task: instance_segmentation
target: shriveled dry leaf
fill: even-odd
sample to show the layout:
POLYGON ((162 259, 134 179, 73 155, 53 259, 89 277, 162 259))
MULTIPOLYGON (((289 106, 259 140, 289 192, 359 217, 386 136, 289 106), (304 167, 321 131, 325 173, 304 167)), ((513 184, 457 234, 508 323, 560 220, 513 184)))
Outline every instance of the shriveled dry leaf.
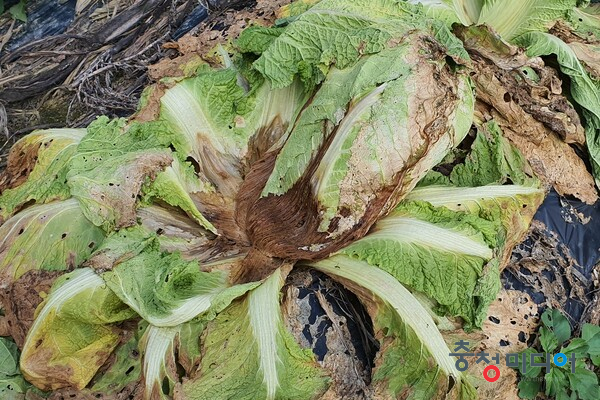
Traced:
POLYGON ((569 144, 583 145, 585 141, 585 134, 576 110, 562 94, 561 83, 555 71, 545 66, 540 59, 526 59, 520 49, 504 42, 484 27, 458 28, 456 33, 465 41, 465 46, 473 58, 475 71, 472 76, 476 86, 476 118, 483 122, 493 119, 499 124, 507 138, 520 150, 530 163, 535 174, 545 183, 553 186, 561 194, 574 196, 590 204, 594 203, 598 198, 592 175, 588 172, 584 162, 569 144))
POLYGON ((600 47, 599 45, 594 45, 577 42, 573 42, 568 44, 576 55, 579 60, 582 61, 592 75, 596 77, 600 76, 600 55, 598 51, 600 47))
POLYGON ((478 393, 481 399, 492 400, 519 400, 517 385, 517 375, 516 370, 506 366, 505 354, 521 352, 528 347, 527 342, 534 333, 538 324, 537 307, 528 294, 515 290, 502 290, 498 295, 497 300, 491 304, 488 313, 488 318, 484 323, 481 331, 468 334, 463 332, 452 334, 458 340, 462 339, 476 345, 471 351, 488 353, 489 364, 481 361, 477 363, 478 357, 466 357, 469 363, 468 372, 473 378, 476 383, 478 393), (499 381, 489 382, 483 378, 483 370, 487 365, 496 365, 500 372, 499 381), (499 362, 497 365, 492 358, 499 354, 499 362))
MULTIPOLYGON (((544 224, 535 220, 532 224, 528 239, 529 244, 522 244, 515 249, 511 262, 507 267, 516 280, 528 288, 531 292, 543 294, 545 305, 560 310, 564 313, 568 314, 564 308, 566 299, 583 304, 588 303, 590 291, 593 287, 587 278, 579 271, 577 262, 571 255, 570 251, 559 239, 557 234, 549 231, 544 224)), ((563 217, 567 220, 574 217, 560 210, 563 217)))
MULTIPOLYGON (((589 204, 595 203, 598 198, 594 183, 594 179, 587 169, 584 162, 568 144, 563 141, 554 133, 513 104, 502 107, 494 98, 500 95, 504 90, 497 91, 493 89, 485 95, 481 91, 480 100, 476 105, 476 114, 483 120, 493 118, 501 127, 505 136, 519 149, 529 162, 536 176, 545 183, 554 187, 560 195, 571 195, 589 204), (497 107, 503 109, 504 113, 500 112, 495 108, 483 103, 484 98, 495 103, 497 107), (537 145, 531 138, 542 139, 537 145)), ((495 88, 500 90, 500 85, 495 88)), ((494 87, 490 85, 488 89, 494 87)))
POLYGON ((49 291, 55 279, 63 273, 59 271, 39 271, 33 270, 28 272, 8 287, 0 292, 0 303, 2 307, 8 327, 8 335, 12 337, 19 348, 22 348, 28 331, 33 323, 36 309, 46 295, 49 291))
POLYGON ((278 16, 277 14, 281 6, 291 3, 291 0, 258 0, 253 8, 247 8, 239 10, 226 10, 221 13, 217 13, 207 20, 199 25, 195 32, 184 36, 177 41, 177 47, 181 54, 198 54, 210 61, 214 61, 214 51, 216 46, 221 45, 226 45, 236 38, 242 30, 249 26, 255 25, 268 26, 272 25, 278 16))

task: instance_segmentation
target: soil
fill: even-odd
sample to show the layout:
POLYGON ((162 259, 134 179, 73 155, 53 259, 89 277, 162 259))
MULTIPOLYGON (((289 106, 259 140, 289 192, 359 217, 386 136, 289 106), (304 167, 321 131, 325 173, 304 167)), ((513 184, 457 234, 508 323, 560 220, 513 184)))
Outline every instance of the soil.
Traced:
POLYGON ((37 129, 64 127, 85 127, 100 114, 114 117, 129 116, 136 111, 143 88, 166 76, 182 76, 178 68, 191 58, 201 56, 212 63, 211 53, 218 44, 226 45, 248 24, 271 24, 276 18, 276 11, 291 0, 211 0, 198 3, 194 0, 176 0, 78 1, 71 14, 59 17, 73 20, 68 26, 61 20, 55 21, 57 10, 62 10, 68 5, 52 5, 52 1, 32 0, 27 2, 30 19, 27 23, 12 20, 8 12, 0 16, 0 171, 4 168, 10 147, 23 135, 37 129), (50 30, 62 30, 60 34, 47 35, 50 30), (180 38, 183 27, 190 31, 180 38), (203 15, 197 12, 200 7, 205 7, 203 15), (198 14, 192 22, 187 16, 198 14), (14 49, 13 43, 21 43, 14 49))

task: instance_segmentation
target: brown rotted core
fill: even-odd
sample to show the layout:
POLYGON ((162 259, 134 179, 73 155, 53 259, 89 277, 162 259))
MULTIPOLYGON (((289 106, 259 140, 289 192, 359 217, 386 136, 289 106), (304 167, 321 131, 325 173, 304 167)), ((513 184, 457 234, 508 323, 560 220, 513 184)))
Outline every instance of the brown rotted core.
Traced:
MULTIPOLYGON (((360 221, 354 228, 337 238, 328 238, 327 233, 319 232, 319 206, 312 192, 310 179, 335 136, 335 129, 327 135, 326 141, 309 165, 303 177, 285 194, 278 196, 259 197, 273 169, 279 149, 268 151, 254 162, 246 175, 237 197, 235 218, 239 228, 246 233, 252 246, 235 281, 239 283, 263 279, 282 264, 302 260, 320 260, 348 244, 363 237, 377 220, 397 204, 406 193, 405 172, 413 167, 429 152, 431 147, 445 132, 447 124, 447 107, 441 107, 438 117, 424 127, 422 134, 429 138, 426 145, 416 151, 413 157, 407 161, 404 169, 395 176, 394 184, 379 190, 360 221)), ((329 227, 331 231, 335 230, 338 222, 334 219, 329 227)), ((321 129, 327 130, 325 123, 321 129)))

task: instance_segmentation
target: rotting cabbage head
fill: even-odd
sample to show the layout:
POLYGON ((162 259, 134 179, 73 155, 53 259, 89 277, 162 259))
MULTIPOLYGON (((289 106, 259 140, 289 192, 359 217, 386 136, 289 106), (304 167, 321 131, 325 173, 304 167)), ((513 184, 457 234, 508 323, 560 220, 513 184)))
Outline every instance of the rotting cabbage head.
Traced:
MULTIPOLYGON (((402 1, 378 0, 368 3, 356 0, 326 0, 304 4, 276 28, 251 27, 240 36, 233 62, 222 68, 200 67, 194 77, 172 80, 158 102, 159 115, 152 121, 99 118, 43 158, 27 160, 26 178, 3 185, 0 200, 11 205, 1 231, 0 258, 5 286, 29 280, 28 270, 73 270, 56 280, 49 295, 39 305, 22 350, 21 369, 26 379, 41 389, 92 396, 128 393, 146 399, 310 399, 342 395, 332 374, 294 340, 283 321, 281 289, 290 270, 298 265, 319 269, 357 293, 369 313, 381 349, 375 361, 371 390, 379 398, 475 399, 477 393, 465 374, 457 370, 430 308, 419 302, 426 295, 439 312, 460 319, 465 328, 478 329, 499 287, 499 273, 513 245, 521 239, 544 192, 524 161, 493 122, 474 121, 475 98, 469 55, 445 24, 433 20, 423 8, 402 1), (456 159, 448 177, 431 170, 454 153, 470 131, 475 140, 466 159, 456 159), (60 172, 55 196, 46 188, 42 163, 60 172), (401 356, 411 361, 410 371, 397 361, 401 356), (59 230, 58 224, 76 224, 68 231, 59 230)), ((14 151, 28 146, 35 137, 24 139, 14 151)))

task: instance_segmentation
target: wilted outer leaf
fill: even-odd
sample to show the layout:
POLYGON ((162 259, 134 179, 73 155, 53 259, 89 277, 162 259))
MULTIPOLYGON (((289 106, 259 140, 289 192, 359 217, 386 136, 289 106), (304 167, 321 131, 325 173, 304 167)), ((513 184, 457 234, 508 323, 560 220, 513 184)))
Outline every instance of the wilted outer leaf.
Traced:
POLYGON ((545 191, 541 188, 538 180, 530 175, 529 166, 517 149, 508 143, 496 123, 492 121, 478 128, 477 136, 464 163, 455 166, 445 183, 462 187, 443 186, 435 185, 418 187, 406 196, 406 200, 425 201, 437 207, 445 207, 451 210, 467 212, 496 224, 497 253, 500 268, 505 267, 514 246, 520 242, 527 231, 535 213, 545 197, 545 191))
POLYGON ((214 191, 210 184, 203 182, 200 177, 196 176, 190 164, 181 162, 179 159, 175 158, 172 164, 163 171, 157 175, 155 180, 144 191, 145 195, 157 199, 162 200, 171 205, 182 209, 199 224, 212 232, 216 233, 215 228, 201 213, 196 206, 189 194, 201 192, 209 192, 214 191))
POLYGON ((301 109, 309 98, 304 86, 296 79, 291 85, 281 89, 274 89, 267 80, 255 91, 255 102, 250 121, 246 122, 255 133, 249 140, 248 153, 245 158, 247 168, 259 160, 269 151, 278 151, 288 133, 293 127, 289 125, 294 122, 301 109))
POLYGON ((139 380, 141 376, 141 358, 138 349, 139 342, 147 326, 146 321, 141 321, 138 325, 137 329, 131 334, 129 339, 117 347, 113 353, 114 359, 107 370, 102 373, 99 377, 95 377, 91 384, 90 392, 101 392, 104 396, 117 395, 123 388, 139 380))
POLYGON ((161 99, 161 117, 176 134, 174 144, 178 152, 193 159, 209 182, 229 197, 234 196, 237 188, 241 182, 240 169, 240 158, 248 136, 237 134, 234 119, 236 115, 235 108, 237 102, 243 101, 244 91, 237 83, 236 73, 230 69, 217 72, 207 72, 196 77, 184 80, 166 92, 161 99))
POLYGON ((83 389, 110 355, 119 342, 119 329, 111 324, 134 317, 135 313, 124 304, 106 285, 103 280, 90 269, 83 268, 64 275, 56 281, 50 294, 41 308, 26 338, 21 357, 21 369, 27 380, 43 390, 54 390, 65 387, 83 389))
POLYGON ((169 400, 172 394, 173 388, 178 379, 177 372, 175 349, 175 341, 178 331, 178 327, 157 327, 150 324, 145 331, 140 343, 140 349, 142 349, 142 376, 144 384, 144 399, 161 400, 169 400))
POLYGON ((165 92, 161 100, 161 111, 160 118, 167 123, 173 133, 173 143, 177 151, 185 157, 190 157, 196 162, 202 179, 206 179, 223 196, 231 198, 235 196, 242 180, 242 161, 248 150, 248 142, 258 129, 268 125, 277 118, 281 119, 282 124, 286 125, 300 104, 301 92, 293 85, 283 90, 272 90, 268 84, 263 85, 258 82, 251 82, 255 85, 249 94, 239 81, 244 79, 231 69, 217 71, 211 70, 202 72, 196 77, 184 80, 165 92))
POLYGON ((512 250, 522 239, 527 230, 535 212, 544 199, 545 193, 542 189, 525 186, 489 185, 484 187, 466 188, 453 188, 438 186, 433 186, 415 189, 407 199, 426 201, 435 206, 443 206, 455 211, 467 211, 487 219, 501 221, 503 228, 498 234, 498 238, 503 242, 500 266, 505 266, 512 250))
POLYGON ((343 255, 337 255, 310 265, 326 273, 343 279, 344 284, 356 293, 367 307, 373 321, 377 337, 380 341, 381 347, 373 374, 375 389, 383 398, 404 396, 409 399, 429 399, 435 398, 458 399, 476 399, 476 391, 456 368, 450 351, 430 315, 417 299, 390 274, 363 261, 356 260, 343 255))
MULTIPOLYGON (((192 220, 172 210, 153 205, 153 206, 138 208, 138 216, 145 237, 156 234, 159 241, 161 250, 171 252, 179 252, 184 259, 193 259, 201 262, 217 254, 224 256, 236 254, 237 250, 221 242, 217 242, 212 234, 197 224, 192 220)), ((132 237, 132 241, 138 240, 132 237)))
MULTIPOLYGON (((233 297, 213 306, 212 310, 201 317, 179 325, 175 327, 159 327, 148 324, 138 345, 142 355, 142 380, 144 399, 161 399, 168 400, 172 399, 173 390, 180 380, 179 375, 181 371, 177 368, 182 367, 188 376, 196 371, 202 357, 201 348, 201 338, 207 322, 214 318, 216 314, 228 306, 233 299, 233 297)), ((246 292, 247 287, 240 295, 246 292)))
POLYGON ((157 247, 155 232, 147 230, 140 225, 124 229, 108 234, 104 241, 85 263, 84 266, 89 267, 100 273, 110 270, 115 266, 136 256, 149 246, 157 247))
POLYGON ((87 220, 81 211, 79 204, 74 198, 68 200, 33 206, 15 215, 0 226, 0 277, 4 285, 17 279, 29 270, 35 269, 48 270, 63 270, 76 267, 89 256, 104 239, 104 232, 87 220))
POLYGON ((172 159, 168 151, 162 150, 142 150, 140 151, 113 158, 114 164, 110 166, 106 165, 100 165, 87 174, 82 173, 69 177, 69 183, 72 188, 72 195, 80 201, 83 210, 86 215, 95 225, 103 227, 107 231, 117 228, 132 226, 135 222, 135 207, 137 196, 146 177, 151 177, 171 163, 172 159))
POLYGON ((66 181, 67 167, 71 157, 75 152, 77 145, 86 132, 86 129, 52 129, 41 131, 36 131, 24 137, 13 146, 9 154, 7 168, 0 176, 0 225, 24 204, 31 200, 41 203, 69 197, 69 190, 66 181))
POLYGON ((6 331, 2 335, 10 336, 14 340, 18 347, 22 348, 27 334, 35 319, 35 314, 38 307, 43 301, 56 279, 64 273, 63 271, 30 270, 24 274, 19 279, 9 283, 7 287, 0 292, 0 306, 4 315, 2 319, 6 326, 6 331))
POLYGON ((600 47, 596 44, 590 44, 573 41, 571 42, 566 42, 573 51, 577 58, 582 64, 586 69, 588 73, 592 79, 597 79, 600 75, 600 47))
POLYGON ((231 287, 228 281, 228 271, 217 270, 205 273, 197 261, 184 261, 178 254, 164 254, 157 250, 155 245, 150 245, 140 254, 118 264, 111 271, 105 272, 102 276, 108 286, 127 304, 148 322, 157 327, 174 327, 190 320, 207 310, 217 302, 224 298, 234 298, 241 295, 253 284, 231 287))
POLYGON ((335 63, 336 67, 341 69, 351 66, 361 55, 376 53, 382 50, 390 39, 399 32, 405 32, 422 20, 421 15, 415 7, 407 3, 378 0, 370 2, 370 7, 365 7, 363 2, 354 0, 323 0, 304 13, 288 27, 280 38, 274 40, 254 64, 254 67, 270 80, 275 88, 289 86, 297 74, 310 86, 323 80, 330 64, 335 63))
MULTIPOLYGON (((533 171, 543 182, 554 186, 558 193, 572 195, 591 204, 598 198, 592 177, 582 160, 568 143, 584 143, 580 120, 572 105, 561 95, 560 82, 554 73, 534 59, 530 61, 520 53, 518 48, 508 44, 481 27, 459 29, 459 34, 465 42, 465 46, 473 53, 477 72, 473 78, 477 91, 476 119, 481 123, 493 119, 502 130, 504 136, 517 147, 529 162, 533 171)), ((518 40, 525 38, 530 34, 526 34, 518 40)))
POLYGON ((435 185, 416 188, 387 216, 379 220, 365 237, 339 251, 378 267, 389 273, 412 290, 424 293, 439 304, 446 313, 464 318, 468 327, 480 326, 500 286, 498 266, 503 266, 514 245, 524 235, 535 211, 543 199, 544 193, 538 186, 537 180, 527 175, 525 162, 517 151, 501 136, 499 130, 479 131, 464 162, 453 167, 449 177, 437 177, 448 186, 435 185), (497 185, 510 179, 522 185, 497 185), (460 186, 486 185, 479 187, 453 187, 452 184, 460 186))
POLYGON ((143 184, 148 177, 153 178, 173 161, 170 150, 167 149, 168 139, 164 130, 160 131, 161 125, 149 123, 141 125, 133 125, 126 130, 125 120, 109 120, 105 117, 101 117, 88 127, 88 133, 78 146, 77 153, 72 159, 67 178, 72 195, 79 200, 83 211, 87 218, 97 226, 103 227, 107 232, 114 229, 130 226, 136 223, 135 209, 138 195, 143 184))
MULTIPOLYGON (((397 99, 406 98, 418 90, 419 82, 423 82, 431 72, 411 74, 416 67, 407 62, 407 71, 398 71, 400 76, 408 76, 407 80, 397 79, 382 85, 355 104, 341 122, 335 135, 311 179, 311 184, 322 213, 320 231, 327 232, 334 237, 345 232, 348 225, 354 226, 365 214, 371 201, 377 197, 377 192, 385 190, 396 183, 396 175, 402 170, 404 174, 404 187, 398 190, 401 194, 408 192, 431 166, 437 164, 449 150, 460 143, 470 128, 474 103, 471 86, 467 79, 462 79, 458 86, 458 116, 452 115, 447 117, 452 125, 440 138, 433 137, 425 139, 415 134, 421 121, 407 119, 415 110, 410 107, 427 107, 427 105, 404 104, 397 99), (413 159, 416 148, 423 151, 418 161, 413 159), (331 225, 334 219, 340 227, 332 231, 331 225), (454 130, 455 118, 460 129, 454 130)), ((369 58, 375 68, 388 68, 377 59, 386 53, 382 52, 369 58)), ((404 60, 409 57, 407 52, 417 51, 407 46, 402 53, 404 60)))
MULTIPOLYGON (((392 45, 385 46, 383 42, 378 47, 375 54, 361 57, 357 54, 343 63, 343 53, 346 48, 340 45, 329 50, 336 61, 325 81, 302 112, 277 158, 274 170, 262 192, 263 197, 270 194, 282 195, 298 182, 319 149, 331 136, 335 137, 325 155, 327 161, 323 167, 331 168, 343 149, 346 161, 350 159, 351 146, 358 136, 365 156, 376 160, 386 156, 399 157, 394 155, 394 151, 384 152, 386 146, 393 136, 392 128, 401 130, 396 135, 407 140, 407 149, 419 143, 410 131, 412 122, 409 117, 418 119, 431 117, 419 114, 418 105, 422 103, 433 102, 438 90, 445 86, 459 99, 456 103, 468 103, 472 96, 465 82, 456 83, 456 77, 445 77, 448 81, 438 82, 439 88, 432 86, 431 91, 422 95, 416 91, 420 81, 431 81, 431 75, 443 68, 445 62, 439 62, 434 66, 419 65, 426 60, 439 61, 439 55, 425 43, 429 38, 424 34, 416 34, 405 38, 397 37, 392 45), (398 98, 415 98, 408 102, 399 102, 398 98), (383 129, 383 133, 372 132, 378 128, 383 129), (393 113, 388 116, 382 115, 385 111, 393 113), (367 125, 361 130, 360 124, 367 125), (365 139, 373 142, 362 143, 365 139)), ((306 29, 303 23, 310 25, 315 17, 321 24, 332 23, 336 15, 320 16, 319 10, 325 13, 326 5, 336 9, 334 1, 323 1, 291 25, 257 61, 267 60, 274 65, 292 65, 285 57, 296 52, 275 52, 275 48, 289 46, 290 36, 299 41, 294 34, 304 29, 305 39, 317 53, 325 51, 312 42, 320 43, 319 33, 328 33, 330 29, 306 29)), ((360 42, 360 34, 352 30, 352 26, 340 26, 338 36, 349 36, 349 40, 360 42)), ((371 29, 378 29, 378 25, 365 17, 361 9, 361 16, 356 15, 351 17, 360 21, 371 29)), ((326 178, 322 172, 312 179, 326 178)), ((462 132, 450 132, 460 138, 462 132)), ((387 174, 381 171, 382 178, 388 178, 387 174)), ((407 160, 404 150, 401 154, 407 160)), ((453 103, 457 98, 449 98, 453 103)))
MULTIPOLYGON (((461 188, 449 186, 428 186, 413 190, 394 212, 377 223, 370 234, 340 251, 366 261, 385 270, 411 289, 424 292, 443 306, 450 314, 462 316, 468 324, 480 326, 486 315, 488 305, 495 297, 500 286, 498 268, 504 267, 515 244, 521 241, 537 208, 544 199, 544 191, 535 186, 511 185, 489 185, 481 187, 461 188), (436 208, 424 206, 421 201, 427 202, 436 208)), ((480 167, 485 168, 483 161, 480 167)))
POLYGON ((555 54, 562 71, 571 78, 571 94, 574 100, 584 109, 583 114, 586 121, 586 141, 597 186, 600 181, 600 83, 589 76, 571 48, 561 40, 553 35, 533 32, 521 37, 519 43, 527 47, 527 55, 532 56, 555 54))
POLYGON ((494 246, 486 242, 482 230, 494 232, 495 224, 482 218, 464 213, 451 211, 442 207, 436 209, 424 203, 407 203, 376 224, 368 235, 340 251, 384 270, 412 290, 423 292, 440 304, 449 315, 463 317, 468 326, 479 325, 486 315, 488 305, 495 297, 495 293, 480 293, 482 288, 479 282, 484 273, 484 266, 492 259, 494 246))
MULTIPOLYGON (((52 392, 50 399, 62 399, 73 398, 79 400, 116 399, 129 399, 138 398, 142 391, 141 378, 141 357, 138 344, 148 325, 143 319, 137 326, 133 321, 124 324, 126 330, 121 333, 120 343, 94 377, 87 387, 81 390, 73 388, 65 388, 52 392)), ((30 400, 40 400, 34 398, 30 400)))
POLYGON ((209 308, 203 313, 190 321, 174 326, 165 326, 161 327, 149 325, 140 341, 140 348, 142 352, 142 373, 145 398, 170 400, 174 388, 179 379, 178 365, 184 368, 189 377, 195 371, 198 364, 203 356, 200 339, 207 322, 213 320, 216 315, 228 307, 235 298, 242 296, 249 290, 256 287, 259 283, 252 283, 232 287, 213 298, 209 308))
POLYGON ((103 274, 104 279, 112 290, 143 317, 147 321, 156 326, 176 326, 195 317, 209 308, 211 303, 211 298, 227 288, 227 274, 223 272, 202 272, 197 262, 186 262, 176 255, 163 255, 155 250, 147 250, 141 254, 119 264, 114 269, 103 274))
POLYGON ((279 300, 283 279, 280 270, 276 270, 262 285, 248 293, 245 299, 235 302, 227 309, 218 315, 214 321, 208 325, 203 347, 203 355, 201 367, 196 376, 182 384, 176 391, 174 398, 180 400, 224 400, 233 398, 243 400, 266 399, 309 399, 318 398, 326 388, 327 381, 318 367, 310 350, 302 350, 286 330, 283 323, 279 300))
POLYGON ((491 184, 500 184, 504 185, 511 184, 539 188, 539 180, 534 178, 529 165, 517 148, 504 138, 503 133, 494 120, 477 127, 477 134, 464 163, 458 164, 453 168, 448 180, 454 185, 462 187, 470 187, 483 186, 491 184))
MULTIPOLYGON (((98 249, 90 257, 84 264, 100 272, 104 272, 140 254, 147 248, 173 253, 179 253, 184 260, 193 260, 197 262, 223 262, 219 269, 236 270, 235 264, 240 262, 247 251, 231 242, 220 240, 185 215, 175 210, 152 205, 138 209, 139 225, 124 229, 109 234, 98 249), (225 267, 228 262, 231 267, 225 267)), ((204 264, 203 267, 205 271, 209 271, 213 268, 204 264)))
POLYGON ((215 316, 211 315, 204 318, 194 319, 180 326, 179 329, 177 339, 177 350, 178 362, 183 368, 188 376, 191 376, 198 368, 202 358, 201 339, 208 320, 209 320, 215 316))

